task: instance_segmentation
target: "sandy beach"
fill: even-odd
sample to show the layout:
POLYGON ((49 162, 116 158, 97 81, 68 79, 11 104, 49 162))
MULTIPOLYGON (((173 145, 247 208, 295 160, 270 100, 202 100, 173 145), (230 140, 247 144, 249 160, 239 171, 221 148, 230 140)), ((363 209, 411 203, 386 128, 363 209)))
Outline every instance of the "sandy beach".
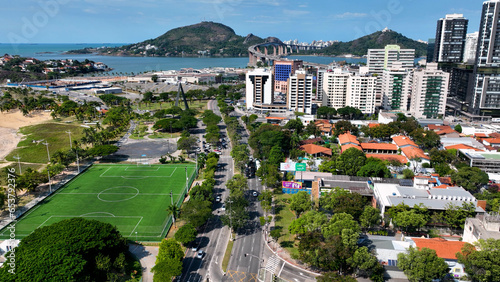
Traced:
POLYGON ((22 135, 18 133, 18 129, 25 126, 37 124, 45 122, 51 119, 50 112, 35 112, 28 116, 23 116, 20 111, 16 110, 17 111, 0 112, 0 160, 4 160, 4 159, 10 152, 16 148, 18 144, 22 137, 22 135))

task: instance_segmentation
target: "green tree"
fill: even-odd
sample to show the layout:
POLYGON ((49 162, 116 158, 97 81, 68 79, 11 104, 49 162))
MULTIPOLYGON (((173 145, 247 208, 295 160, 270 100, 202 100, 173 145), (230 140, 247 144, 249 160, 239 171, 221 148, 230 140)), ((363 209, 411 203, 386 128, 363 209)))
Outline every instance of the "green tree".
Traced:
POLYGON ((490 239, 486 240, 480 239, 475 244, 477 248, 470 244, 465 244, 460 252, 456 254, 459 263, 463 264, 468 277, 473 281, 484 281, 490 282, 497 281, 500 276, 500 240, 490 239))
POLYGON ((360 217, 360 223, 362 227, 366 228, 370 228, 375 226, 381 223, 381 219, 382 219, 380 212, 380 210, 371 206, 367 205, 368 206, 365 206, 364 210, 360 217))
POLYGON ((258 197, 259 201, 260 199, 262 209, 264 210, 265 214, 269 213, 272 207, 273 197, 273 192, 269 190, 265 190, 261 192, 261 193, 258 197))
POLYGON ((455 125, 454 130, 460 133, 462 133, 462 128, 460 124, 456 124, 458 125, 455 125))
POLYGON ((359 233, 360 229, 359 225, 350 214, 344 213, 335 213, 332 217, 328 223, 323 226, 321 231, 324 237, 328 239, 334 236, 342 235, 343 230, 349 229, 355 232, 359 233))
POLYGON ((196 138, 197 137, 191 136, 189 137, 181 137, 177 142, 177 149, 181 150, 185 150, 189 151, 190 150, 195 146, 197 141, 196 138))
POLYGON ((179 230, 174 234, 175 239, 185 246, 196 239, 197 234, 197 230, 194 226, 190 224, 186 224, 179 228, 179 230))
POLYGON ((414 209, 411 209, 413 210, 400 212, 393 216, 393 221, 395 225, 400 227, 404 229, 406 231, 412 231, 418 229, 419 229, 424 226, 427 222, 425 215, 417 213, 414 209))
POLYGON ((366 159, 364 152, 355 148, 349 148, 340 155, 336 162, 336 169, 339 175, 345 175, 356 176, 358 171, 365 165, 366 159))
POLYGON ((312 205, 312 203, 310 199, 310 195, 307 192, 303 191, 299 191, 299 192, 293 195, 292 195, 289 208, 296 213, 296 214, 297 219, 300 215, 300 214, 311 209, 312 205))
POLYGON ((352 215, 354 219, 358 220, 362 213, 367 202, 365 197, 358 193, 351 193, 350 191, 340 188, 336 187, 329 193, 325 195, 320 198, 320 206, 324 209, 330 211, 334 213, 346 213, 352 215))
POLYGON ((434 279, 442 279, 448 271, 448 266, 444 259, 438 257, 435 251, 427 248, 424 248, 420 250, 410 247, 407 253, 402 253, 398 254, 398 268, 404 271, 405 274, 411 282, 430 282, 434 279))
POLYGON ((403 175, 404 179, 413 179, 414 175, 414 172, 410 169, 407 168, 403 170, 403 175))
POLYGON ((292 119, 286 123, 288 124, 285 125, 285 129, 287 129, 295 131, 298 135, 301 135, 302 131, 304 128, 304 126, 301 120, 297 118, 298 119, 292 119))
POLYGON ((353 268, 357 269, 357 274, 365 278, 369 277, 373 281, 380 281, 380 282, 384 281, 383 275, 384 271, 383 266, 379 263, 377 258, 374 254, 370 253, 367 247, 362 247, 357 249, 352 257, 347 260, 352 266, 353 268))
POLYGON ((463 202, 461 207, 457 206, 452 203, 448 203, 445 208, 444 214, 443 216, 446 223, 453 230, 459 230, 464 228, 466 218, 473 217, 475 216, 475 209, 476 209, 474 204, 469 202, 463 202))
POLYGON ((249 204, 247 200, 245 199, 243 195, 230 195, 226 201, 226 214, 221 217, 223 224, 228 226, 234 231, 245 226, 246 223, 249 218, 247 208, 249 204))
POLYGON ((157 256, 155 266, 151 269, 154 274, 154 280, 163 281, 170 281, 174 277, 180 275, 182 272, 182 260, 184 256, 184 253, 181 246, 179 242, 174 239, 163 239, 159 246, 159 251, 157 256))
POLYGON ((321 227, 328 222, 328 218, 324 213, 313 210, 304 213, 298 218, 293 220, 289 227, 289 232, 293 234, 300 235, 304 234, 308 232, 320 231, 321 227))
POLYGON ((391 173, 386 164, 382 160, 374 158, 368 158, 365 163, 360 169, 357 173, 357 176, 364 177, 371 177, 392 178, 391 173))
POLYGON ((115 227, 110 224, 94 220, 89 220, 78 217, 61 221, 35 230, 21 241, 19 245, 15 250, 15 274, 9 272, 11 267, 4 265, 0 270, 0 281, 107 281, 109 272, 122 272, 113 265, 116 260, 128 251, 127 243, 115 227))
POLYGON ((236 174, 228 181, 227 182, 226 186, 229 190, 231 194, 232 195, 236 195, 243 196, 244 192, 249 189, 248 188, 248 182, 246 177, 240 174, 236 174))
POLYGON ((471 192, 477 192, 481 186, 487 184, 489 180, 488 175, 480 169, 476 167, 463 167, 457 170, 459 171, 451 173, 451 180, 457 185, 462 187, 471 192))
POLYGON ((194 198, 196 199, 191 199, 183 205, 181 209, 182 213, 182 217, 186 219, 190 224, 197 228, 204 224, 208 220, 212 214, 212 202, 204 199, 194 198))

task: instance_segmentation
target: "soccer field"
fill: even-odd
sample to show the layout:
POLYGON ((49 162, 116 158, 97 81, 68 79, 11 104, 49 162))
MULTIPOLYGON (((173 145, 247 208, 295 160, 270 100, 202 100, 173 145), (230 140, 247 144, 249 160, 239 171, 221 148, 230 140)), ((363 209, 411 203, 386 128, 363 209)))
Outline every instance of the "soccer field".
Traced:
MULTIPOLYGON (((149 241, 159 241, 164 238, 172 222, 172 218, 166 210, 172 202, 179 207, 186 193, 186 172, 189 179, 189 186, 195 177, 195 164, 154 165, 150 166, 100 164, 94 165, 61 188, 53 195, 49 197, 29 211, 18 220, 15 230, 17 240, 24 238, 37 228, 50 225, 56 222, 74 217, 81 217, 97 220, 115 225, 122 235, 132 240, 149 241)), ((0 233, 0 239, 7 239, 11 232, 5 228, 0 233)))

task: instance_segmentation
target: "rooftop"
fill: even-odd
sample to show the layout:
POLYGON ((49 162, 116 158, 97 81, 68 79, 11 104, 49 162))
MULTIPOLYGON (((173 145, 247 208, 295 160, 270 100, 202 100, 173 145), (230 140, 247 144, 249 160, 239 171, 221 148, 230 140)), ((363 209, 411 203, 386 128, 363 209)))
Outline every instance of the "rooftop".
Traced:
POLYGON ((401 155, 393 154, 366 154, 366 157, 369 158, 376 158, 381 160, 388 161, 396 160, 403 164, 405 164, 409 161, 408 160, 405 156, 401 155))
POLYGON ((408 147, 401 148, 405 156, 409 159, 421 158, 422 159, 430 160, 430 157, 426 155, 425 155, 424 151, 417 147, 418 148, 410 146, 408 147))
POLYGON ((360 146, 351 144, 349 144, 341 146, 341 152, 343 152, 349 149, 350 148, 355 148, 359 150, 362 150, 360 146))
POLYGON ((343 145, 351 143, 359 145, 360 143, 355 136, 349 133, 345 133, 338 136, 340 146, 341 145, 343 145))
POLYGON ((397 136, 394 136, 392 137, 393 141, 398 147, 408 146, 413 146, 418 148, 418 145, 412 141, 409 137, 401 135, 397 136))
POLYGON ((304 145, 301 145, 299 149, 306 152, 307 154, 314 155, 320 153, 322 153, 330 156, 332 155, 332 151, 331 149, 316 145, 312 144, 308 144, 304 145))
POLYGON ((428 248, 436 251, 437 256, 445 259, 456 260, 456 253, 461 251, 462 247, 468 243, 459 241, 448 241, 444 239, 440 238, 425 239, 421 238, 412 238, 418 248, 428 248))
POLYGON ((398 149, 397 145, 389 143, 361 143, 361 148, 364 150, 392 150, 397 151, 398 149))
POLYGON ((454 149, 458 150, 463 149, 469 149, 477 151, 483 151, 481 150, 476 148, 468 145, 462 144, 457 144, 453 145, 447 146, 444 148, 447 150, 454 149))

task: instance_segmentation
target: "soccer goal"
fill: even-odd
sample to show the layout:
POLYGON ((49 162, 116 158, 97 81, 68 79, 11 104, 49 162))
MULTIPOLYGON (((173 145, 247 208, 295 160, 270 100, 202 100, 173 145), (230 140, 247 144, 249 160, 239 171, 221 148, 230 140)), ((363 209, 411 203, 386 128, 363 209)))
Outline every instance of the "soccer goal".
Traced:
POLYGON ((137 163, 137 167, 151 167, 151 165, 152 159, 145 154, 143 154, 138 158, 137 163))

